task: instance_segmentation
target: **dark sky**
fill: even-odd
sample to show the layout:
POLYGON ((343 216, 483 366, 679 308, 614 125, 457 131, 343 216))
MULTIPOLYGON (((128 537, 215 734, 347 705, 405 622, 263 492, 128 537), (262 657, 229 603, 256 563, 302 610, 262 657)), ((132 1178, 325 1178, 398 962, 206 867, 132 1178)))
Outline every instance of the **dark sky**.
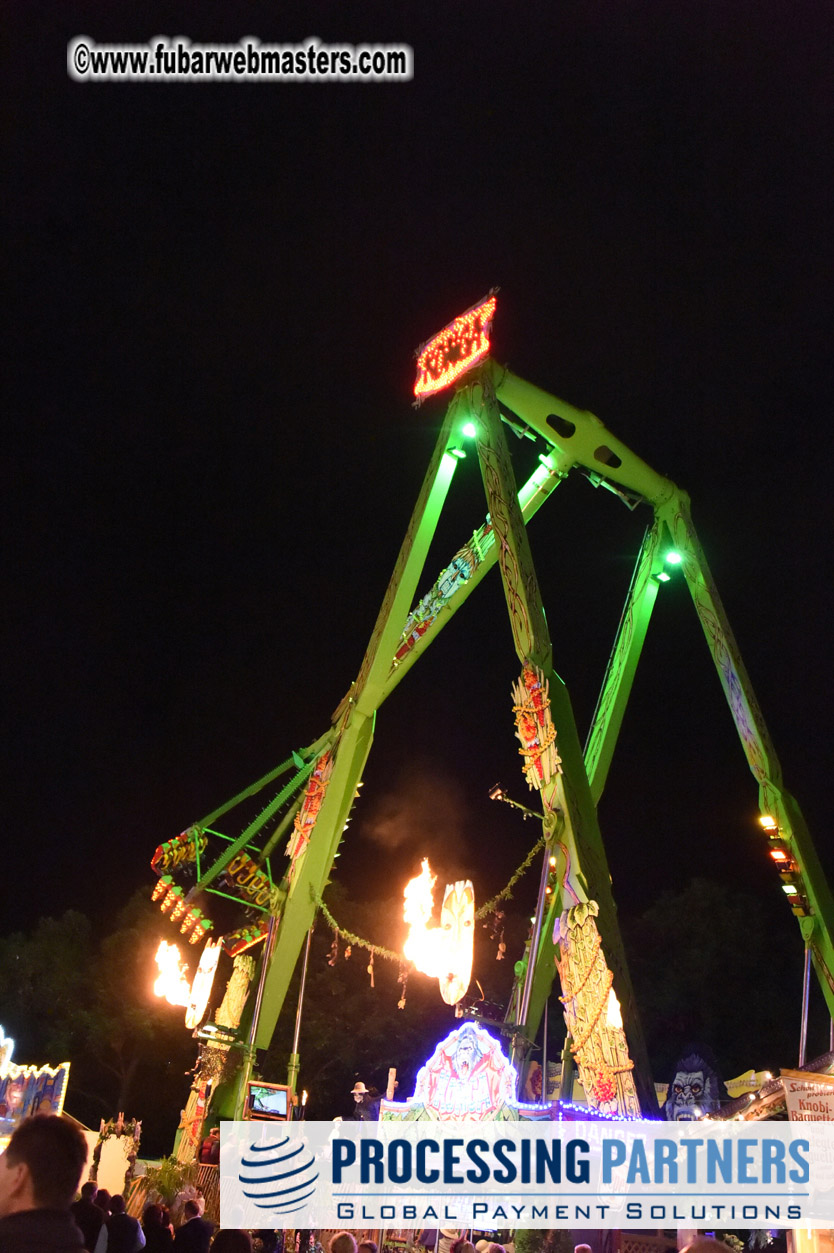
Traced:
MULTIPOLYGON (((4 338, 11 387, 5 469, 5 930, 75 906, 102 918, 150 876, 152 850, 321 732, 357 670, 430 454, 445 403, 410 408, 414 347, 498 283, 495 355, 524 377, 597 414, 628 446, 691 493, 695 520, 780 756, 829 872, 834 872, 828 817, 832 512, 830 503, 833 13, 813 0, 434 4, 262 5, 12 4, 7 19, 5 206, 11 317, 4 338), (185 34, 195 41, 402 40, 415 50, 410 84, 75 84, 66 75, 66 41, 81 33, 103 43, 185 34)), ((497 777, 523 801, 509 691, 518 669, 496 574, 492 574, 385 706, 340 877, 368 899, 397 889, 421 853, 413 831, 449 854, 443 872, 472 874, 480 898, 502 886, 534 835, 485 795, 497 777)), ((670 584, 662 594, 601 813, 620 911, 632 914, 695 873, 711 874, 763 894, 779 893, 755 833, 756 793, 684 587, 670 584)), ((559 490, 530 528, 557 664, 572 693, 583 738, 646 520, 578 478, 559 490)), ((476 461, 461 468, 425 581, 428 585, 485 514, 476 461)))

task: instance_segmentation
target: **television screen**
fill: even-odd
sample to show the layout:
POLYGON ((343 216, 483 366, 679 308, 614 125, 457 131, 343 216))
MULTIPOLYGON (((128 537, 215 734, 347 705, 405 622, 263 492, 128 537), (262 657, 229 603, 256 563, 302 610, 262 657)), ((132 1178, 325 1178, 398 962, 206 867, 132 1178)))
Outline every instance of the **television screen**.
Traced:
POLYGON ((253 1119, 281 1119, 286 1120, 288 1116, 288 1088, 284 1086, 271 1085, 260 1083, 250 1082, 249 1087, 247 1104, 249 1117, 253 1119))

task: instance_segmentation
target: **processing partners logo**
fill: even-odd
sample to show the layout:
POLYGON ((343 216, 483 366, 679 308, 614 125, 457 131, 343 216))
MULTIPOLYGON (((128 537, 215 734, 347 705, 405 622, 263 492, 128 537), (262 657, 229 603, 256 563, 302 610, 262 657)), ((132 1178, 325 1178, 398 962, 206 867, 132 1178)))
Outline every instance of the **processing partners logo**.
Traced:
POLYGON ((266 1219, 304 1229, 453 1227, 460 1228, 669 1228, 834 1227, 834 1181, 827 1166, 834 1151, 834 1124, 623 1121, 533 1121, 457 1122, 391 1119, 378 1122, 221 1123, 220 1212, 222 1226, 258 1228, 266 1219))
POLYGON ((314 1194, 319 1175, 315 1159, 306 1142, 295 1143, 286 1135, 275 1143, 249 1143, 248 1154, 240 1159, 240 1170, 237 1177, 243 1195, 256 1209, 266 1211, 279 1217, 289 1217, 298 1212, 314 1194))

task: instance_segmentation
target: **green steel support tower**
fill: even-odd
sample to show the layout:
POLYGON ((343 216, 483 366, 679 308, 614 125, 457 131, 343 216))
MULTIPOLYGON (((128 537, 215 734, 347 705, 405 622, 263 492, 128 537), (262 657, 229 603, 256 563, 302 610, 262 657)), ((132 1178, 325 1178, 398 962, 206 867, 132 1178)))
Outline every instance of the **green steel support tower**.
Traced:
POLYGON ((455 388, 361 667, 322 736, 170 843, 153 860, 166 892, 207 931, 212 925, 202 910, 213 894, 238 901, 250 922, 223 940, 228 953, 241 952, 263 939, 257 997, 251 996, 241 1026, 227 1031, 223 1045, 242 1050, 244 1061, 212 1094, 212 1116, 238 1117, 256 1049, 268 1046, 342 840, 370 748, 380 707, 493 566, 498 563, 522 676, 517 721, 521 742, 528 735, 526 774, 540 792, 552 885, 521 969, 525 988, 514 1003, 522 1012, 516 1026, 522 1042, 533 1039, 558 972, 570 1041, 592 1103, 633 1113, 657 1110, 620 932, 597 813, 654 605, 674 556, 686 580, 752 773, 757 781, 764 833, 834 1018, 834 902, 798 804, 783 785, 781 769, 692 522, 687 495, 630 451, 591 413, 574 408, 496 364, 487 354, 494 297, 464 314, 425 346, 418 362, 418 394, 455 388), (581 746, 568 692, 556 669, 526 524, 573 469, 647 511, 648 523, 584 750, 581 746), (464 449, 464 427, 476 442, 489 513, 418 604, 413 603, 432 538, 464 449), (517 492, 504 425, 541 441, 545 450, 533 475, 517 492), (218 829, 289 770, 293 777, 236 837, 218 829), (622 1024, 600 1018, 601 997, 621 1010, 622 1024), (177 887, 177 873, 187 864, 193 880, 186 895, 177 887), (274 875, 272 865, 286 837, 290 843, 274 875))

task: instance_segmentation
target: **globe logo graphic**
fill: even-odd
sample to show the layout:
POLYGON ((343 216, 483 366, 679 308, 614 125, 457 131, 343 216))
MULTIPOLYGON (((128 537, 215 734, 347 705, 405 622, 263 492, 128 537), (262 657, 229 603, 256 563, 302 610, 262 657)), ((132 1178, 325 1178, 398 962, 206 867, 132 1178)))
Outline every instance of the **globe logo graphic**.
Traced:
POLYGON ((244 1196, 258 1208, 283 1216, 301 1208, 314 1193, 319 1175, 313 1155, 305 1143, 292 1145, 288 1136, 276 1143, 266 1144, 250 1144, 246 1155, 241 1160, 241 1172, 238 1176, 244 1196))

